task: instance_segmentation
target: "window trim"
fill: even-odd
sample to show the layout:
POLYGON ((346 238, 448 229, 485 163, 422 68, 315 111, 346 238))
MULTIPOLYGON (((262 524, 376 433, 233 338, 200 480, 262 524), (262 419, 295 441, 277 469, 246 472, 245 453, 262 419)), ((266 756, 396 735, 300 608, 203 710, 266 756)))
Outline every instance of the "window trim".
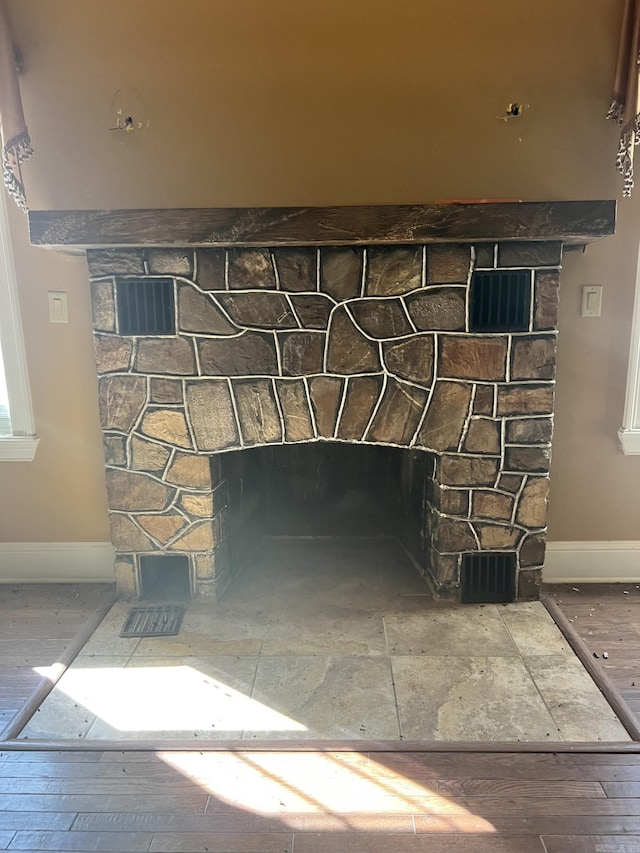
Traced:
POLYGON ((0 461, 33 461, 39 440, 36 434, 32 407, 30 387, 24 343, 13 252, 11 242, 5 189, 0 187, 0 334, 12 429, 12 435, 0 437, 0 461))
POLYGON ((640 455, 640 256, 639 254, 635 291, 627 381, 622 428, 618 432, 622 452, 626 455, 640 455))

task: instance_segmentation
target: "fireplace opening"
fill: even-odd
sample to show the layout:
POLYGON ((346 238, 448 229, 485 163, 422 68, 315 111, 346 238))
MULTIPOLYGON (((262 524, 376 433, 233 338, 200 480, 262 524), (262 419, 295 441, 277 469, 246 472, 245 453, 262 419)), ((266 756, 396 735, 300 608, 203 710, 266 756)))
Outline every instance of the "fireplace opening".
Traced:
POLYGON ((144 600, 188 600, 191 596, 191 584, 189 558, 184 555, 158 554, 140 555, 140 598, 144 600))
POLYGON ((426 569, 428 552, 428 491, 429 475, 433 461, 431 455, 423 452, 389 447, 318 442, 305 444, 256 448, 219 455, 222 477, 226 483, 228 506, 228 527, 232 564, 238 568, 253 553, 261 538, 268 536, 354 538, 396 537, 401 541, 423 573, 426 569))

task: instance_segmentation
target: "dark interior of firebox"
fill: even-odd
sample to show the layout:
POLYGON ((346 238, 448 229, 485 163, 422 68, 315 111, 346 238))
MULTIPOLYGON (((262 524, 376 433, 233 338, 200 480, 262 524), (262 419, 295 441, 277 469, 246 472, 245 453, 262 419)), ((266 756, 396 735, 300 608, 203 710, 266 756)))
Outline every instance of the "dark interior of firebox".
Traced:
POLYGON ((423 452, 388 447, 319 442, 315 443, 255 448, 221 454, 222 473, 226 481, 229 512, 229 531, 233 563, 243 562, 263 536, 298 537, 398 537, 420 565, 426 565, 427 549, 428 490, 431 457, 423 452))

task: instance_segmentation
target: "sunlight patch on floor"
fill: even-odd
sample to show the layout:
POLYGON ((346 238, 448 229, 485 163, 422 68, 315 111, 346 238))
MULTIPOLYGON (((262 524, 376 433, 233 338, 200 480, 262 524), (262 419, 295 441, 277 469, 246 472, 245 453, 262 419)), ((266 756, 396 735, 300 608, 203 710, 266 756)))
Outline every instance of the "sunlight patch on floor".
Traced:
POLYGON ((495 833, 493 824, 426 786, 357 753, 333 754, 312 752, 304 753, 180 753, 172 752, 156 752, 159 758, 209 792, 216 801, 262 815, 276 815, 279 820, 292 826, 297 825, 296 815, 333 814, 337 820, 335 829, 352 827, 356 818, 358 828, 373 831, 384 826, 389 829, 388 816, 417 814, 433 816, 439 832, 495 833), (365 827, 362 817, 368 817, 365 827))
MULTIPOLYGON (((139 667, 127 669, 123 667, 71 668, 55 688, 114 728, 123 732, 144 731, 227 731, 233 732, 244 729, 259 731, 294 732, 307 731, 305 726, 217 680, 187 665, 139 667)), ((41 674, 46 675, 46 667, 41 674)))

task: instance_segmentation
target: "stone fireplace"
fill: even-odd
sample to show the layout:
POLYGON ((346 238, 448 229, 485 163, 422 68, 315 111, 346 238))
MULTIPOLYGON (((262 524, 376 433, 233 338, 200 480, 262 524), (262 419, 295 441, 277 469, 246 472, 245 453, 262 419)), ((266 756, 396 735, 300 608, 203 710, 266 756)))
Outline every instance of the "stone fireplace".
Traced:
POLYGON ((31 235, 33 244, 86 250, 91 284, 101 423, 104 435, 108 503, 119 593, 130 597, 144 592, 146 567, 183 566, 189 591, 200 596, 221 596, 256 537, 272 529, 282 533, 397 535, 437 595, 458 599, 478 557, 501 558, 509 576, 509 599, 538 596, 544 559, 553 418, 559 276, 563 250, 613 232, 615 205, 611 202, 547 203, 267 210, 32 212, 31 235), (285 495, 294 515, 307 503, 313 519, 293 526, 274 513, 285 495))

